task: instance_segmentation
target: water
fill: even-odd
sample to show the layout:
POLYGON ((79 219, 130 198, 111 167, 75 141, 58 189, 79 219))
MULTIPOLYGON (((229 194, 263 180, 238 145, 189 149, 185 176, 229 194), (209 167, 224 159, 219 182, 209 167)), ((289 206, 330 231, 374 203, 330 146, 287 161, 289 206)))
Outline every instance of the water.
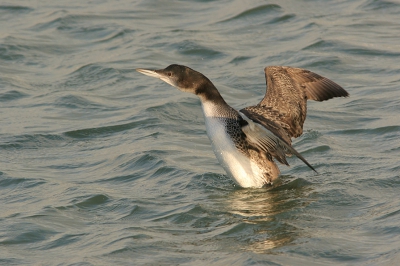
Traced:
POLYGON ((360 0, 324 1, 248 1, 234 0, 212 1, 3 1, 0 5, 0 204, 0 265, 157 265, 161 264, 204 265, 354 265, 395 265, 400 260, 400 161, 400 91, 400 3, 396 1, 360 0), (294 141, 294 146, 321 173, 317 176, 298 159, 289 158, 290 168, 281 165, 282 180, 271 189, 241 189, 234 186, 214 157, 206 133, 199 101, 195 96, 183 93, 158 80, 136 73, 135 67, 162 68, 172 63, 187 65, 205 74, 214 82, 228 103, 237 109, 256 103, 263 97, 265 89, 263 68, 268 65, 289 65, 309 69, 333 80, 349 91, 352 97, 320 103, 309 102, 304 135, 294 141))

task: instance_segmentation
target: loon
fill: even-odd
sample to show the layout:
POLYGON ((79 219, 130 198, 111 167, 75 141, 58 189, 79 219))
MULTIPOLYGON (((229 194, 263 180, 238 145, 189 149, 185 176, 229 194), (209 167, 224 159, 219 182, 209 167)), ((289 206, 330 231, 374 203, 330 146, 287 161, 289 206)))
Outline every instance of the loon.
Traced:
POLYGON ((274 183, 277 179, 280 173, 279 169, 274 160, 289 166, 285 156, 295 155, 313 170, 317 172, 291 145, 291 138, 296 138, 302 134, 307 108, 306 109, 307 100, 323 101, 336 97, 345 97, 349 96, 348 92, 332 81, 315 73, 304 69, 285 66, 269 66, 264 69, 267 86, 265 97, 256 105, 247 107, 237 111, 228 105, 212 82, 203 74, 183 65, 172 64, 164 69, 154 70, 140 68, 136 69, 140 73, 160 79, 184 92, 189 92, 197 95, 200 99, 205 120, 206 129, 216 157, 227 173, 237 185, 246 188, 260 188, 274 183))

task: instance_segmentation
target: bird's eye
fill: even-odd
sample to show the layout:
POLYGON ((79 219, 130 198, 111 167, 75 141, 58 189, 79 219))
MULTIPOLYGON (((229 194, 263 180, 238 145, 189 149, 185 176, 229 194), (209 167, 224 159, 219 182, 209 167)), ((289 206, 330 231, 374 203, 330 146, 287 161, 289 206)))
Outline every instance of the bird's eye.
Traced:
POLYGON ((172 75, 171 72, 169 72, 166 74, 170 77, 172 75))

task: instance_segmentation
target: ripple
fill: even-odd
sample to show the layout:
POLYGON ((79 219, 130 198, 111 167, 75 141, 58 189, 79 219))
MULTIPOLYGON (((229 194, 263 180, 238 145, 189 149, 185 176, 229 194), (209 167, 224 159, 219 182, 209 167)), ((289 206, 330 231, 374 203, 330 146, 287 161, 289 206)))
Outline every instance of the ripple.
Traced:
POLYGON ((334 43, 331 41, 324 40, 318 39, 311 44, 303 48, 302 50, 309 50, 318 49, 323 48, 321 49, 327 48, 331 48, 335 47, 335 43, 334 43))
POLYGON ((57 237, 53 237, 50 242, 45 244, 40 248, 43 250, 49 250, 58 248, 62 248, 62 247, 71 245, 80 241, 82 241, 82 240, 85 235, 86 234, 64 234, 62 235, 57 237))
POLYGON ((232 64, 240 64, 253 58, 255 57, 243 56, 238 56, 234 58, 229 62, 232 64))
POLYGON ((297 178, 293 180, 291 180, 288 182, 286 182, 279 186, 274 186, 270 191, 274 192, 276 191, 289 190, 293 190, 302 189, 306 187, 308 187, 314 183, 302 178, 297 178))
POLYGON ((303 134, 300 138, 300 143, 304 141, 314 141, 324 135, 320 132, 316 130, 310 129, 303 133, 303 134))
POLYGON ((19 46, 12 44, 5 44, 1 43, 0 46, 0 59, 14 62, 23 61, 25 58, 24 54, 21 52, 21 48, 19 46))
POLYGON ((18 100, 24 98, 28 96, 28 94, 19 91, 13 90, 9 90, 11 91, 8 91, 0 93, 0 102, 8 102, 18 100))
POLYGON ((0 245, 13 245, 34 244, 46 240, 52 237, 57 234, 57 232, 48 228, 31 223, 17 223, 19 224, 12 225, 8 228, 14 235, 8 237, 0 242, 0 245))
POLYGON ((327 153, 330 149, 331 151, 331 147, 327 145, 320 145, 318 146, 313 148, 307 149, 308 150, 302 152, 302 154, 307 154, 307 153, 311 154, 316 153, 327 153))
POLYGON ((0 145, 0 148, 7 150, 22 149, 44 148, 45 147, 57 147, 65 143, 65 138, 59 135, 55 134, 28 134, 26 135, 20 135, 12 136, 5 138, 0 145))
POLYGON ((5 44, 0 44, 0 58, 7 60, 12 60, 16 62, 21 61, 24 59, 28 59, 30 60, 27 64, 31 65, 35 65, 39 64, 40 60, 37 60, 38 52, 44 55, 54 55, 67 54, 71 53, 75 51, 76 46, 71 44, 69 45, 51 42, 51 41, 45 38, 39 38, 37 39, 26 36, 21 37, 17 36, 8 36, 5 40, 5 44))
POLYGON ((225 191, 223 192, 231 191, 236 187, 236 189, 241 189, 237 187, 231 178, 230 178, 225 174, 221 174, 209 172, 205 172, 205 173, 195 175, 192 177, 193 181, 194 182, 189 183, 185 188, 190 190, 193 189, 204 189, 208 191, 210 190, 215 191, 225 191))
POLYGON ((272 24, 284 22, 288 21, 296 17, 296 15, 294 14, 286 14, 272 19, 266 23, 267 25, 272 24))
MULTIPOLYGON (((397 209, 393 209, 384 211, 385 212, 387 212, 374 220, 386 220, 394 216, 398 217, 399 215, 400 217, 400 208, 395 208, 397 209)), ((399 231, 400 227, 396 227, 396 231, 399 231)))
POLYGON ((67 87, 74 87, 72 88, 80 87, 82 90, 82 86, 87 85, 91 87, 95 86, 96 84, 103 83, 103 86, 110 85, 121 75, 118 70, 108 67, 104 67, 100 65, 96 64, 88 64, 83 66, 82 66, 68 75, 68 79, 61 84, 62 86, 67 87))
MULTIPOLYGON (((65 16, 58 17, 46 22, 42 22, 35 25, 30 29, 40 32, 50 29, 54 29, 70 38, 81 40, 85 40, 94 43, 98 42, 99 43, 107 42, 131 33, 135 30, 123 29, 121 31, 119 26, 109 21, 115 18, 112 16, 83 14, 85 15, 69 14, 65 15, 61 14, 65 16), (101 19, 103 23, 96 23, 91 26, 91 21, 96 21, 97 19, 101 19), (118 33, 114 32, 119 29, 118 33)), ((52 14, 56 16, 60 14, 52 14)))
POLYGON ((204 212, 204 211, 201 207, 197 205, 190 204, 185 206, 176 208, 162 213, 159 213, 156 217, 151 220, 154 222, 158 222, 166 220, 176 224, 186 223, 190 223, 194 220, 195 220, 198 214, 204 212), (193 212, 197 215, 192 215, 191 212, 193 212))
POLYGON ((151 154, 147 153, 148 154, 142 154, 139 156, 135 157, 132 161, 124 163, 118 167, 122 168, 126 170, 129 169, 133 169, 144 168, 148 170, 152 169, 157 172, 163 164, 163 161, 161 160, 157 157, 151 154))
POLYGON ((3 11, 11 12, 16 11, 17 13, 23 11, 23 12, 28 11, 32 11, 35 9, 24 6, 14 5, 0 5, 0 10, 5 10, 3 11))
POLYGON ((97 180, 94 182, 106 183, 118 186, 119 187, 125 186, 128 184, 138 184, 139 179, 145 178, 145 180, 151 180, 159 183, 157 185, 161 185, 177 175, 182 174, 176 169, 164 166, 165 162, 153 154, 161 154, 158 152, 150 151, 145 153, 140 153, 132 155, 122 155, 116 158, 112 163, 112 174, 106 178, 97 180))
POLYGON ((266 16, 265 15, 270 12, 274 12, 282 9, 280 5, 274 4, 265 4, 267 5, 263 5, 248 9, 244 11, 229 18, 225 19, 219 22, 230 22, 230 21, 243 19, 260 15, 266 16))
MULTIPOLYGON (((101 137, 112 134, 129 130, 136 128, 140 129, 144 129, 151 128, 158 120, 154 118, 153 119, 149 118, 145 118, 143 119, 138 119, 137 121, 121 124, 109 126, 90 128, 68 131, 63 133, 64 136, 76 139, 83 139, 88 138, 101 137)), ((151 136, 158 133, 150 133, 151 136)))
MULTIPOLYGON (((196 112, 193 112, 193 105, 197 106, 201 103, 197 102, 193 103, 189 102, 177 102, 179 103, 172 102, 168 102, 157 106, 148 107, 145 111, 148 116, 156 116, 158 119, 166 124, 170 124, 172 122, 179 122, 180 126, 186 128, 184 129, 189 129, 194 127, 194 125, 199 125, 203 127, 205 121, 199 118, 200 108, 198 108, 196 112)), ((174 123, 170 126, 176 126, 174 123)))
MULTIPOLYGON (((155 178, 168 176, 169 177, 180 176, 182 172, 181 170, 174 167, 164 166, 160 166, 162 167, 157 168, 151 175, 150 177, 154 177, 155 178)), ((159 184, 162 185, 162 182, 159 184)))
MULTIPOLYGON (((123 215, 118 219, 123 220, 135 219, 137 214, 139 214, 141 211, 141 207, 138 205, 132 205, 131 207, 130 205, 130 210, 127 214, 123 215)), ((145 210, 144 212, 146 212, 145 210)))
POLYGON ((219 234, 222 236, 235 237, 240 238, 243 234, 246 235, 250 235, 255 231, 254 228, 254 224, 253 226, 243 222, 242 223, 236 224, 232 226, 225 228, 225 231, 219 234))
POLYGON ((0 5, 0 14, 7 15, 14 14, 12 15, 19 14, 26 14, 31 12, 35 10, 34 9, 26 6, 14 5, 0 5))
POLYGON ((0 189, 27 189, 42 185, 46 183, 44 180, 37 179, 21 178, 9 177, 3 173, 1 171, 0 173, 0 178, 1 176, 0 183, 0 189))
POLYGON ((359 134, 368 135, 375 135, 379 136, 390 133, 395 133, 397 134, 400 130, 400 126, 385 126, 383 127, 374 128, 366 129, 356 129, 340 130, 332 131, 332 134, 337 134, 356 135, 361 135, 359 134))
POLYGON ((135 32, 135 30, 126 29, 122 29, 124 30, 121 30, 116 33, 110 34, 110 36, 107 36, 100 40, 97 41, 100 43, 105 43, 121 38, 130 37, 128 36, 135 32))
POLYGON ((399 8, 400 6, 398 3, 389 1, 375 0, 371 0, 373 1, 368 1, 364 4, 362 6, 363 9, 368 10, 375 10, 373 11, 380 10, 389 10, 399 8))
POLYGON ((157 1, 157 5, 150 1, 107 1, 49 1, 38 8, 34 1, 10 1, 0 4, 0 57, 0 95, 1 111, 0 146, 1 264, 138 265, 180 264, 195 265, 245 265, 350 264, 397 264, 398 255, 400 203, 397 199, 400 186, 399 139, 400 131, 398 85, 400 81, 398 30, 399 4, 389 0, 331 1, 281 1, 276 4, 235 0, 217 1, 157 1), (165 66, 174 62, 188 65, 211 74, 227 100, 237 107, 265 93, 265 81, 260 71, 266 65, 291 65, 310 68, 319 73, 336 72, 335 81, 346 86, 352 95, 349 99, 327 101, 323 105, 311 104, 305 128, 312 128, 293 143, 320 172, 317 176, 294 157, 289 160, 293 167, 280 169, 284 173, 273 186, 261 189, 240 189, 228 177, 215 159, 205 133, 203 115, 197 98, 166 87, 158 80, 147 80, 134 71, 134 67, 165 66))
POLYGON ((82 96, 73 95, 69 94, 71 95, 66 95, 58 98, 55 102, 54 105, 61 107, 73 109, 90 109, 95 110, 104 109, 104 105, 99 104, 89 100, 86 98, 82 96))
POLYGON ((209 58, 211 59, 223 57, 226 55, 223 52, 217 51, 213 49, 199 44, 199 43, 185 40, 172 45, 173 49, 178 51, 180 54, 188 56, 194 56, 204 58, 209 58))
POLYGON ((326 40, 318 39, 313 43, 303 48, 302 50, 315 50, 319 51, 324 50, 336 50, 337 48, 344 53, 353 55, 362 56, 362 55, 386 57, 396 57, 400 56, 400 52, 393 50, 394 51, 386 50, 382 50, 374 48, 370 46, 363 46, 340 41, 326 40))
POLYGON ((80 202, 73 204, 76 206, 81 209, 91 209, 98 208, 100 204, 101 205, 108 203, 110 200, 110 199, 107 195, 101 194, 97 194, 99 195, 92 195, 88 197, 83 197, 85 198, 84 200, 80 200, 81 197, 74 199, 75 202, 78 201, 80 202))

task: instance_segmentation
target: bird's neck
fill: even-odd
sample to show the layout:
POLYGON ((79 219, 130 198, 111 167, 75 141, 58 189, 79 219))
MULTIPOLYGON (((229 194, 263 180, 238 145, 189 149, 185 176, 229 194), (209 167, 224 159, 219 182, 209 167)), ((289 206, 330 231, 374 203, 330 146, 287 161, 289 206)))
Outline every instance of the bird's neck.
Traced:
POLYGON ((211 102, 217 105, 221 105, 222 106, 227 105, 227 104, 220 94, 219 92, 212 82, 208 80, 207 80, 202 83, 196 88, 195 93, 200 99, 202 103, 211 102))
POLYGON ((209 81, 204 83, 198 87, 195 94, 199 97, 202 103, 203 110, 205 117, 215 117, 232 118, 236 118, 238 115, 237 111, 228 105, 222 97, 215 86, 209 81))

